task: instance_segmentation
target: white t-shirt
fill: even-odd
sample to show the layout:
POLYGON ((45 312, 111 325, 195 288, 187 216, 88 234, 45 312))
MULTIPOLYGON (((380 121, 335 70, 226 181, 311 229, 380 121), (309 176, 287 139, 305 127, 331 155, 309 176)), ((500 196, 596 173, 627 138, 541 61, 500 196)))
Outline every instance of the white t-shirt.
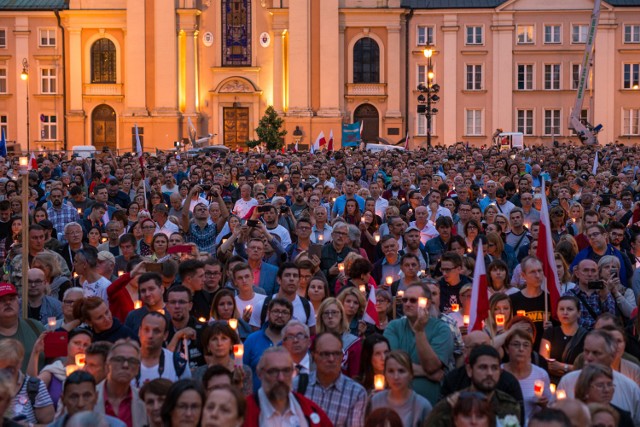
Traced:
POLYGON ((242 317, 242 315, 246 306, 250 304, 253 308, 253 313, 255 313, 258 305, 262 306, 262 303, 266 297, 266 295, 258 294, 254 292, 254 297, 250 300, 245 301, 240 299, 239 295, 235 295, 236 306, 239 313, 242 317))
MULTIPOLYGON (((310 314, 307 318, 306 313, 300 296, 296 295, 292 305, 294 310, 292 318, 306 324, 310 328, 316 325, 316 318, 314 309, 312 304, 309 303, 310 309, 310 314)), ((260 303, 255 305, 250 321, 251 326, 260 328, 262 325, 261 320, 261 316, 264 300, 264 298, 260 303)))
POLYGON ((110 286, 111 282, 107 279, 101 276, 96 282, 90 283, 85 280, 82 285, 84 296, 85 298, 94 296, 102 299, 108 307, 109 302, 108 301, 107 288, 110 286))
POLYGON ((252 197, 249 201, 245 201, 245 200, 241 198, 235 202, 233 211, 238 217, 242 219, 248 214, 251 207, 259 205, 256 199, 252 197))
POLYGON ((278 225, 278 226, 272 229, 267 228, 267 230, 270 234, 279 236, 281 242, 282 248, 286 249, 292 242, 289 231, 284 227, 282 225, 278 225))
POLYGON ((136 380, 131 381, 133 385, 139 388, 145 383, 154 379, 160 378, 167 379, 173 382, 182 379, 191 378, 191 372, 188 366, 186 365, 182 375, 178 376, 175 369, 173 352, 163 348, 162 350, 164 354, 164 369, 161 376, 159 370, 159 364, 147 368, 143 363, 140 366, 140 376, 138 380, 138 384, 135 384, 136 380))

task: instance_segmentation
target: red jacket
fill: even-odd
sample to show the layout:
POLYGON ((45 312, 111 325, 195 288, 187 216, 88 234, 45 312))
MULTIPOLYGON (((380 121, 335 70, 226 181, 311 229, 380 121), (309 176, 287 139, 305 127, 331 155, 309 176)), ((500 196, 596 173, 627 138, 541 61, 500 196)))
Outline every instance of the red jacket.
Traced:
POLYGON ((132 279, 129 273, 125 273, 114 281, 107 289, 108 300, 110 310, 113 316, 119 320, 124 324, 126 318, 129 312, 134 311, 134 303, 126 287, 131 280, 132 279))
MULTIPOLYGON (((304 414, 309 427, 333 427, 333 424, 323 410, 314 402, 308 399, 299 393, 293 392, 293 394, 301 408, 304 414)), ((260 409, 257 392, 247 398, 247 405, 245 414, 243 427, 259 427, 260 409)))

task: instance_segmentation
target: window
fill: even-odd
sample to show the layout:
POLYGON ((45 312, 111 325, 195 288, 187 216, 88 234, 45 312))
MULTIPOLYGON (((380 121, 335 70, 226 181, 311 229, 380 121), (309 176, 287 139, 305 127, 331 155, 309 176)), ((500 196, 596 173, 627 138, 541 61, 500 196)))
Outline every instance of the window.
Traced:
POLYGON ((561 44, 561 25, 544 25, 544 44, 561 44))
POLYGON ((379 83, 380 79, 379 51, 379 47, 376 41, 369 37, 365 37, 358 40, 354 46, 353 51, 353 83, 379 83))
POLYGON ((466 65, 466 90, 482 90, 482 65, 477 64, 475 65, 466 65))
MULTIPOLYGON (((586 109, 582 109, 580 114, 580 118, 579 119, 582 124, 585 125, 588 123, 588 110, 586 109)), ((577 135, 575 131, 572 128, 570 131, 571 136, 572 135, 577 135)))
POLYGON ((560 110, 554 109, 549 110, 545 110, 544 133, 546 135, 560 135, 560 110))
POLYGON ((7 93, 7 69, 5 68, 0 68, 0 93, 5 94, 7 93))
POLYGON ((589 29, 588 25, 573 25, 572 28, 572 43, 581 44, 583 44, 587 42, 588 30, 589 29))
POLYGON ((624 109, 624 118, 623 129, 624 135, 640 135, 640 109, 624 109))
POLYGON ((533 135, 534 124, 534 111, 530 109, 526 109, 524 110, 517 110, 517 132, 521 132, 525 135, 533 135))
POLYGON ((624 89, 637 89, 640 84, 640 64, 637 63, 633 64, 623 64, 623 85, 624 89))
POLYGON ((640 25, 625 25, 624 28, 624 42, 627 43, 640 43, 640 25))
POLYGON ((220 0, 221 8, 221 27, 222 61, 224 66, 252 66, 252 18, 251 14, 252 8, 251 0, 220 0))
POLYGON ((517 25, 517 44, 534 44, 534 25, 517 25))
POLYGON ((0 132, 4 133, 5 139, 8 138, 8 116, 6 115, 0 115, 0 132))
POLYGON ((41 133, 41 140, 57 140, 57 119, 56 115, 48 115, 43 114, 40 115, 41 133))
POLYGON ((116 51, 114 43, 110 40, 106 38, 102 38, 93 43, 91 50, 91 59, 92 83, 104 83, 102 84, 116 83, 116 51))
POLYGON ((4 29, 0 29, 0 48, 5 48, 6 46, 6 30, 4 29))
POLYGON ((469 136, 482 136, 482 110, 473 110, 466 110, 466 130, 465 134, 469 136))
POLYGON ((479 45, 483 44, 483 26, 466 26, 466 45, 479 45))
POLYGON ((517 67, 517 90, 533 90, 533 64, 519 64, 517 67))
POLYGON ((422 83, 422 84, 426 84, 427 80, 427 72, 428 66, 426 65, 418 65, 417 72, 417 81, 416 86, 422 83))
MULTIPOLYGON (((427 135, 427 120, 425 114, 417 114, 417 135, 427 135)), ((431 127, 431 136, 436 135, 436 116, 432 116, 431 127)))
POLYGON ((434 26, 417 26, 417 45, 434 45, 434 26))
POLYGON ((39 46, 44 47, 51 47, 56 45, 56 29, 39 29, 39 46))
POLYGON ((545 90, 560 90, 560 80, 561 72, 560 74, 561 64, 545 64, 544 87, 545 90))
POLYGON ((582 64, 572 64, 571 81, 571 89, 576 90, 579 88, 580 81, 581 65, 582 64))
POLYGON ((41 68, 41 94, 53 94, 57 93, 57 87, 56 68, 41 68))

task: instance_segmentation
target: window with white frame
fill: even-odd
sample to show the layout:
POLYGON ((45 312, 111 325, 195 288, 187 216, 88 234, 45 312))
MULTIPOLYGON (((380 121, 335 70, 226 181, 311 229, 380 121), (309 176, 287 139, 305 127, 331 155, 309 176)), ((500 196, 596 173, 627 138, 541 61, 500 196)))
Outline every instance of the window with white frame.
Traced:
POLYGON ((466 26, 466 45, 483 45, 483 26, 466 26))
POLYGON ((40 124, 41 140, 57 140, 57 115, 50 115, 42 114, 40 117, 40 124))
POLYGON ((5 68, 0 68, 0 93, 5 94, 7 93, 7 69, 5 68))
MULTIPOLYGON (((416 134, 422 136, 427 135, 427 120, 425 114, 417 114, 417 124, 416 128, 417 132, 416 134)), ((435 116, 432 116, 431 125, 431 136, 436 135, 436 123, 435 116)))
POLYGON ((534 131, 534 111, 531 109, 518 109, 517 112, 517 132, 521 132, 525 135, 533 135, 534 131))
POLYGON ((6 115, 0 115, 0 132, 3 132, 6 139, 7 137, 8 139, 8 116, 6 115))
POLYGON ((624 109, 623 116, 623 135, 640 135, 640 109, 624 109))
MULTIPOLYGON (((582 109, 580 114, 580 118, 579 119, 582 124, 585 125, 588 123, 588 109, 582 109)), ((577 135, 576 133, 572 128, 570 131, 571 136, 572 135, 577 135)))
POLYGON ((482 82, 482 64, 471 64, 466 66, 466 90, 482 90, 483 87, 482 82))
POLYGON ((637 89, 640 84, 640 63, 631 64, 628 63, 623 65, 623 89, 637 89))
POLYGON ((428 66, 426 65, 418 65, 417 68, 417 81, 416 86, 422 83, 422 84, 426 84, 427 76, 427 70, 428 66))
POLYGON ((435 44, 434 39, 434 26, 417 26, 417 45, 421 46, 428 45, 432 46, 435 44))
POLYGON ((56 46, 56 29, 44 28, 39 30, 39 47, 51 47, 56 46))
POLYGON ((0 29, 0 48, 4 48, 7 46, 6 33, 6 29, 0 29))
POLYGON ((482 110, 478 109, 467 109, 466 112, 466 118, 465 135, 470 136, 480 136, 483 134, 482 129, 482 110))
POLYGON ((572 43, 577 44, 583 44, 587 42, 588 32, 589 28, 588 25, 580 24, 574 24, 572 27, 572 43))
POLYGON ((545 64, 544 69, 545 69, 544 78, 544 90, 560 90, 561 64, 545 64))
POLYGON ((534 25, 517 25, 517 44, 534 44, 534 25))
POLYGON ((581 64, 572 64, 571 79, 571 89, 576 91, 579 87, 580 81, 581 67, 582 69, 581 64))
POLYGON ((533 72, 533 64, 517 64, 517 90, 533 90, 533 79, 534 81, 533 72))
POLYGON ((635 24, 631 25, 624 25, 624 43, 640 43, 640 24, 635 24))
POLYGON ((561 44, 561 25, 557 24, 544 25, 544 44, 561 44))
POLYGON ((560 109, 548 109, 544 111, 544 135, 550 136, 551 135, 560 135, 560 109))
POLYGON ((41 68, 41 73, 40 77, 41 81, 41 94, 53 94, 57 93, 57 85, 56 68, 41 68))

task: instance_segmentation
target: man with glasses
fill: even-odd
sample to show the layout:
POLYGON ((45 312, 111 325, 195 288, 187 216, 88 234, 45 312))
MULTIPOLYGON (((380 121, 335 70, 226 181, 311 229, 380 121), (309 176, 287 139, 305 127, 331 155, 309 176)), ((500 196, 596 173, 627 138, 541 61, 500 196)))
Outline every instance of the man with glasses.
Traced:
POLYGON ((116 220, 112 220, 107 223, 106 228, 108 239, 107 241, 98 245, 98 251, 108 251, 116 257, 120 255, 119 239, 122 233, 122 223, 116 220))
POLYGON ((574 273, 577 280, 577 286, 567 291, 565 295, 575 296, 580 302, 580 317, 578 321, 583 328, 590 330, 594 328, 597 318, 602 314, 607 312, 616 315, 616 306, 615 299, 611 294, 606 285, 599 289, 588 285, 599 280, 598 268, 595 261, 588 259, 584 259, 575 266, 574 273))
POLYGON ((439 311, 447 313, 451 310, 451 304, 456 304, 460 305, 460 291, 463 286, 472 282, 467 276, 462 275, 462 257, 456 252, 451 251, 443 253, 440 270, 442 273, 442 277, 438 283, 439 285, 441 294, 439 311))
POLYGON ((608 234, 603 226, 599 224, 586 226, 585 233, 589 243, 588 247, 582 250, 577 254, 572 263, 570 269, 572 270, 583 260, 588 259, 597 263, 603 256, 612 255, 618 258, 621 267, 619 273, 620 280, 623 285, 628 286, 632 272, 627 270, 629 262, 625 262, 625 257, 621 252, 608 242, 608 234))
POLYGON ((444 375, 444 370, 453 352, 453 341, 449 327, 439 319, 430 317, 429 312, 431 294, 426 285, 414 283, 405 290, 402 300, 405 317, 391 321, 384 332, 384 336, 388 339, 392 350, 404 350, 410 355, 413 363, 414 376, 412 387, 416 392, 429 400, 434 406, 440 397, 440 382, 444 375))
POLYGON ((364 423, 365 412, 367 401, 367 393, 363 386, 343 374, 341 370, 341 365, 343 357, 343 345, 341 337, 330 332, 323 332, 316 337, 312 345, 313 360, 316 365, 316 370, 309 373, 308 384, 303 394, 309 399, 317 403, 324 411, 335 427, 362 427, 364 423))
POLYGON ((321 245, 313 243, 311 240, 311 235, 312 225, 310 220, 304 217, 297 221, 296 226, 297 241, 291 244, 286 248, 287 258, 290 261, 294 261, 300 253, 304 251, 318 254, 321 250, 321 245))
POLYGON ((191 290, 181 285, 177 285, 168 289, 166 295, 166 308, 170 318, 169 331, 166 343, 166 348, 172 352, 181 352, 186 354, 190 369, 194 369, 205 364, 204 355, 201 344, 201 334, 206 324, 206 319, 197 319, 189 314, 193 306, 191 290))
POLYGON ((348 226, 345 222, 340 221, 333 226, 331 243, 323 246, 321 254, 321 262, 320 267, 328 281, 330 289, 333 293, 335 289, 335 284, 340 272, 338 264, 343 262, 346 256, 354 250, 347 245, 349 243, 348 226))
POLYGON ((287 349, 292 359, 295 369, 296 376, 307 374, 316 369, 312 361, 309 351, 311 343, 310 336, 311 336, 309 328, 306 324, 294 319, 287 323, 282 332, 283 336, 282 346, 287 349))
POLYGON ((73 263, 75 255, 78 251, 84 247, 83 238, 83 230, 81 225, 77 222, 69 222, 64 227, 64 235, 67 243, 63 245, 58 249, 57 253, 65 260, 65 264, 69 270, 73 270, 73 263))
POLYGON ((521 206, 523 213, 524 224, 532 224, 532 223, 540 220, 540 212, 533 207, 533 199, 534 197, 532 193, 527 192, 519 195, 520 197, 521 206))
POLYGON ((138 374, 140 369, 140 348, 136 342, 129 339, 116 340, 107 357, 107 376, 105 380, 97 385, 98 396, 94 411, 100 414, 114 417, 120 419, 129 427, 137 427, 147 424, 147 417, 144 403, 139 397, 138 390, 131 385, 138 374))
POLYGON ((40 321, 43 325, 47 325, 49 318, 62 319, 62 305, 60 301, 55 298, 45 295, 48 284, 43 270, 35 268, 28 269, 28 318, 40 321))
POLYGON ((274 346, 281 342, 283 337, 282 332, 285 325, 291 320, 293 311, 293 306, 289 300, 282 298, 274 298, 268 303, 266 316, 267 320, 266 326, 250 334, 247 338, 244 345, 244 350, 243 363, 251 367, 254 379, 253 384, 254 392, 257 392, 260 387, 260 378, 257 374, 257 368, 260 359, 266 349, 274 346))
POLYGON ((282 347, 271 347, 264 352, 258 364, 258 377, 261 381, 262 385, 257 392, 247 398, 247 407, 244 416, 245 421, 244 426, 249 427, 285 425, 304 425, 324 427, 331 427, 332 423, 322 409, 313 401, 301 394, 292 391, 292 380, 294 371, 293 362, 287 350, 282 347))

